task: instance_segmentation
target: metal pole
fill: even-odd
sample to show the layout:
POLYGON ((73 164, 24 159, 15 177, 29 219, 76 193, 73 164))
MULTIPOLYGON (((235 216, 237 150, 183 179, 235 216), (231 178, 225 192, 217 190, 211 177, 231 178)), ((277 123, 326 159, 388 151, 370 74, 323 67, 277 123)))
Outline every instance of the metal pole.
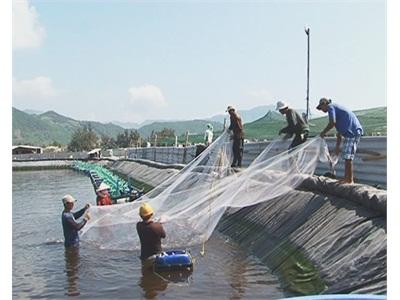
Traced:
POLYGON ((189 131, 186 131, 185 136, 185 147, 189 146, 188 145, 189 135, 189 131))
POLYGON ((305 32, 307 36, 307 94, 306 99, 307 103, 306 112, 306 120, 308 123, 310 113, 309 110, 309 82, 310 64, 310 29, 311 28, 307 27, 305 28, 305 32))
POLYGON ((157 144, 157 134, 155 134, 154 137, 154 161, 158 161, 156 160, 157 156, 156 158, 157 144))

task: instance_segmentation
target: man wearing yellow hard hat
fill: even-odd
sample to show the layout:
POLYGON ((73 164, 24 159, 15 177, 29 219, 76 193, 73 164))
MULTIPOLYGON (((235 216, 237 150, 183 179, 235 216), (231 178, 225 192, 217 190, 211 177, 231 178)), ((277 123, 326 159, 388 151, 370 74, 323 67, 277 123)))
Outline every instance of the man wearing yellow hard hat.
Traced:
POLYGON ((140 257, 143 261, 150 260, 154 259, 157 254, 161 253, 162 250, 161 245, 161 239, 167 237, 163 227, 161 223, 153 221, 152 218, 154 213, 153 209, 149 204, 144 202, 140 207, 139 214, 143 221, 138 222, 136 227, 140 239, 141 245, 141 253, 140 257))

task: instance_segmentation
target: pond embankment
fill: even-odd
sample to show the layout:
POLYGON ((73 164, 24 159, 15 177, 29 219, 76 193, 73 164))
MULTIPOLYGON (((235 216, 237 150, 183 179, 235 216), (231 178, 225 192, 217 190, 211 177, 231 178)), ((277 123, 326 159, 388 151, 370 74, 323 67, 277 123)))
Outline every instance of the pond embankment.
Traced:
POLYGON ((72 160, 29 160, 25 161, 13 161, 12 164, 13 171, 34 170, 58 169, 68 169, 72 166, 74 161, 72 160))
MULTIPOLYGON (((387 288, 386 281, 387 253, 386 208, 387 192, 364 185, 338 185, 335 180, 315 176, 309 178, 296 190, 266 202, 236 210, 228 210, 218 225, 218 230, 229 236, 262 260, 274 273, 280 277, 284 288, 299 294, 338 293, 362 293, 385 294, 387 288)), ((118 161, 103 161, 110 169, 126 177, 135 183, 149 189, 160 184, 168 178, 179 172, 183 165, 169 165, 143 160, 122 160, 118 161)))
MULTIPOLYGON (((284 287, 298 294, 337 293, 363 293, 386 294, 387 259, 386 252, 386 204, 387 194, 385 190, 381 190, 365 185, 338 185, 335 180, 315 176, 308 179, 296 190, 267 202, 236 210, 228 210, 218 226, 218 230, 234 239, 257 256, 271 268, 282 280, 284 287)), ((168 169, 168 165, 151 162, 137 161, 118 161, 108 165, 111 169, 137 181, 141 181, 153 186, 158 185, 179 171, 180 165, 168 169)))

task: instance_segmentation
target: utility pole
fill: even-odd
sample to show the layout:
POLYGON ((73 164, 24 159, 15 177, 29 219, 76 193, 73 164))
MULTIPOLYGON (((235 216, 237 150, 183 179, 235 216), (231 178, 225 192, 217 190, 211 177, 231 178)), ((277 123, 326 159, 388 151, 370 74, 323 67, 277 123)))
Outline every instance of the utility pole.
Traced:
POLYGON ((310 64, 310 29, 309 27, 305 27, 305 32, 307 36, 307 94, 306 98, 307 102, 306 111, 306 122, 308 122, 310 114, 309 107, 309 82, 310 64))
POLYGON ((154 137, 154 161, 158 161, 156 160, 157 158, 157 153, 156 155, 157 151, 157 134, 155 134, 154 137))
POLYGON ((189 135, 189 131, 186 131, 185 136, 185 147, 189 146, 188 145, 189 135))

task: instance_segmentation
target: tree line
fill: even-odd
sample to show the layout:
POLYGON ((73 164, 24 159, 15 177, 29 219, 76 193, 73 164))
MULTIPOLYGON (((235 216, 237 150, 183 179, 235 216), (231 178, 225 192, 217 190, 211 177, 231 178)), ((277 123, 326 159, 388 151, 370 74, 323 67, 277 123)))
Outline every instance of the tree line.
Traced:
POLYGON ((72 134, 70 143, 68 145, 68 150, 73 152, 80 151, 88 151, 97 148, 107 149, 120 148, 126 148, 140 146, 145 143, 150 142, 152 145, 157 139, 160 143, 167 139, 175 138, 175 131, 169 128, 165 128, 159 131, 152 131, 150 137, 146 138, 142 138, 137 130, 133 129, 130 130, 126 129, 121 133, 117 135, 116 139, 105 135, 97 135, 89 124, 79 128, 72 134))

